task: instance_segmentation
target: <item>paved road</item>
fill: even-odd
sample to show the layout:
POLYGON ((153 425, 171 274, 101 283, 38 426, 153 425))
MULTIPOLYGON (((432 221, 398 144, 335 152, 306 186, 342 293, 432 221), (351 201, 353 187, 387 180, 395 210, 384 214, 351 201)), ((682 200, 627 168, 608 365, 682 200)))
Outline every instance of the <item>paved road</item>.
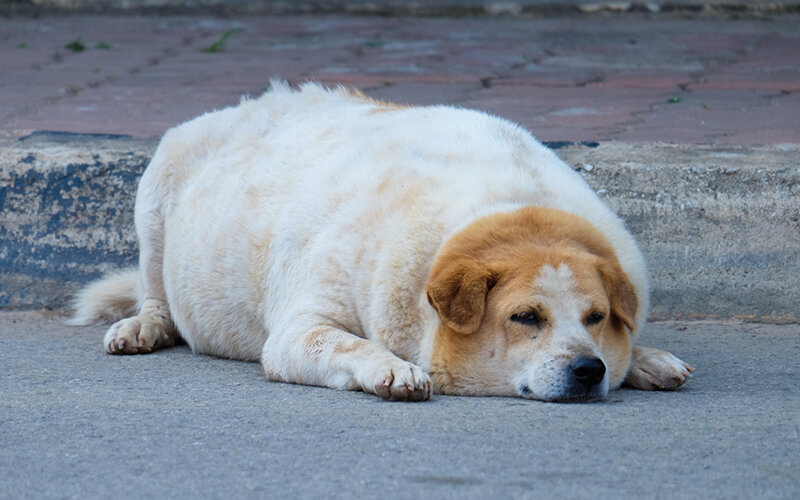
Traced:
POLYGON ((99 344, 104 328, 64 327, 57 318, 34 313, 0 313, 0 498, 488 498, 800 498, 800 390, 797 385, 800 327, 723 323, 657 323, 646 330, 647 343, 670 349, 697 367, 696 377, 677 393, 648 393, 629 390, 614 391, 605 402, 585 405, 549 404, 506 398, 437 397, 423 404, 388 403, 368 395, 267 382, 258 365, 193 355, 184 346, 145 356, 119 357, 104 355, 99 344))

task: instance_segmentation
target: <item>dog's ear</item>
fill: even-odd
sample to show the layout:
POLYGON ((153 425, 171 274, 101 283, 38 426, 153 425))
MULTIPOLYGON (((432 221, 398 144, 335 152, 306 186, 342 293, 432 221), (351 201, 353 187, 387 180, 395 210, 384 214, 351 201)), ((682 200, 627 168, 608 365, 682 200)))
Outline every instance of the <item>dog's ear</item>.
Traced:
POLYGON ((635 318, 639 303, 634 287, 626 275, 617 262, 612 262, 604 258, 599 266, 599 270, 602 277, 608 298, 610 302, 611 316, 611 320, 619 321, 627 327, 630 331, 634 331, 636 327, 635 318))
POLYGON ((436 268, 428 281, 427 292, 427 297, 430 304, 435 308, 443 322, 449 327, 458 332, 465 334, 474 333, 479 327, 484 315, 487 294, 497 281, 497 275, 481 264, 469 258, 462 258, 452 261, 437 270, 436 268))

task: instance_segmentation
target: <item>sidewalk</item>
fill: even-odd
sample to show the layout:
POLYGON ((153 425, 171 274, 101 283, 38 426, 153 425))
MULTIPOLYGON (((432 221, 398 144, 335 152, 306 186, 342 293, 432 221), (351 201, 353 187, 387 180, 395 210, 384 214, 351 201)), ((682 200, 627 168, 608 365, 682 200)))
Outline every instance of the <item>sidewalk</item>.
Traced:
POLYGON ((800 286, 800 16, 791 12, 750 15, 628 12, 544 17, 536 15, 403 18, 337 15, 239 16, 66 15, 48 13, 0 18, 0 180, 0 308, 64 307, 76 287, 106 270, 135 263, 132 206, 135 183, 165 129, 206 111, 236 104, 243 94, 258 95, 272 77, 355 86, 375 97, 411 104, 448 103, 487 111, 521 123, 573 165, 625 219, 645 249, 653 275, 653 319, 732 318, 775 323, 797 322, 800 286))
POLYGON ((699 16, 695 19, 630 14, 593 17, 572 16, 546 19, 526 17, 428 18, 385 18, 330 16, 245 17, 226 19, 199 17, 67 16, 1 19, 0 90, 6 98, 0 114, 0 133, 17 137, 39 130, 159 136, 169 127, 209 110, 238 103, 242 94, 258 95, 272 76, 300 82, 308 79, 357 87, 374 96, 412 104, 448 103, 485 110, 521 123, 544 141, 607 141, 706 144, 767 144, 800 143, 800 15, 778 16, 770 20, 699 16), (227 33, 231 34, 216 52, 204 52, 227 33))

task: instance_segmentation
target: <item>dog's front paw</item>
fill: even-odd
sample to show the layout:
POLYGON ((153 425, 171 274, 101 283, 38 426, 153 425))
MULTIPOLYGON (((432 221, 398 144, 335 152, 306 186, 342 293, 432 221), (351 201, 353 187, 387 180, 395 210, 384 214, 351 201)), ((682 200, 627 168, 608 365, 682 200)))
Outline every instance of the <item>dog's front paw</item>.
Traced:
POLYGON ((111 326, 104 337, 104 344, 107 354, 142 354, 149 353, 158 348, 166 346, 170 341, 169 326, 163 322, 139 315, 134 317, 121 320, 111 326))
POLYGON ((668 352, 652 348, 636 346, 633 351, 633 357, 630 370, 624 382, 626 386, 644 390, 675 390, 688 381, 692 376, 693 368, 672 354, 668 352))
POLYGON ((403 401, 421 401, 428 400, 432 393, 432 382, 430 378, 422 369, 415 365, 401 360, 397 360, 380 366, 375 375, 375 383, 370 387, 365 387, 365 390, 373 392, 384 399, 403 401))

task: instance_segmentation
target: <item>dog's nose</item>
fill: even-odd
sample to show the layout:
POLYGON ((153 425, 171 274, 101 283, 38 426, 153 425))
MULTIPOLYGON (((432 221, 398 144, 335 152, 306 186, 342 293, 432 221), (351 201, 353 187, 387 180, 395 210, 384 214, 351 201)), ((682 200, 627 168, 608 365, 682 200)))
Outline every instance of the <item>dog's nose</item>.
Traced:
POLYGON ((602 360, 596 357, 577 357, 571 361, 569 365, 575 379, 583 385, 588 388, 596 385, 603 380, 606 368, 602 360))

